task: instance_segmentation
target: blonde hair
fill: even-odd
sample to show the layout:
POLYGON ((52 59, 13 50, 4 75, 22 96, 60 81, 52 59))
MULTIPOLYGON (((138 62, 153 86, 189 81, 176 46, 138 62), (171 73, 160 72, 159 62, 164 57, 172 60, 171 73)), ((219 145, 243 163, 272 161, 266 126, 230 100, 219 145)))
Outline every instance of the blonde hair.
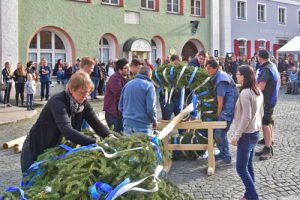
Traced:
POLYGON ((76 73, 72 75, 67 85, 67 87, 70 91, 70 89, 77 91, 77 90, 82 88, 83 90, 88 91, 90 92, 94 90, 94 86, 89 75, 89 74, 85 73, 87 72, 81 71, 77 71, 76 73))
POLYGON ((88 56, 86 56, 82 58, 81 61, 80 68, 82 69, 86 66, 90 66, 95 65, 95 61, 90 57, 88 56))
POLYGON ((20 62, 16 64, 18 65, 16 66, 20 65, 21 67, 22 68, 17 68, 18 75, 22 76, 26 76, 26 71, 22 63, 20 62))
POLYGON ((11 77, 12 73, 13 74, 12 68, 10 62, 7 61, 7 63, 6 61, 4 65, 7 70, 7 71, 11 77))

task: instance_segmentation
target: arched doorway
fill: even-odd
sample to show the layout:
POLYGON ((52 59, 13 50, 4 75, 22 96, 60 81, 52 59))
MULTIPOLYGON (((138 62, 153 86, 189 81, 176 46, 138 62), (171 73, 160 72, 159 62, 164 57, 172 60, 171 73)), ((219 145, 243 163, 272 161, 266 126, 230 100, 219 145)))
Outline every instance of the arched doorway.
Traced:
POLYGON ((57 27, 45 27, 38 30, 33 36, 30 40, 29 44, 28 49, 27 61, 33 61, 34 65, 37 66, 39 62, 42 58, 46 59, 49 65, 53 68, 58 59, 62 59, 63 62, 70 62, 74 61, 74 57, 75 51, 74 44, 72 40, 68 34, 63 30, 57 27))
POLYGON ((117 57, 118 59, 118 44, 117 40, 115 36, 109 33, 105 33, 101 38, 99 42, 99 58, 100 62, 104 62, 106 65, 110 59, 115 60, 117 57))
POLYGON ((166 59, 165 58, 165 43, 162 37, 158 36, 154 36, 151 40, 151 47, 152 51, 151 56, 150 62, 151 60, 151 64, 154 64, 156 59, 159 58, 162 60, 166 59))
POLYGON ((182 49, 181 55, 182 59, 183 60, 187 61, 190 56, 193 57, 198 53, 196 52, 202 51, 200 50, 204 50, 204 47, 200 41, 196 39, 192 39, 185 43, 185 44, 182 49))

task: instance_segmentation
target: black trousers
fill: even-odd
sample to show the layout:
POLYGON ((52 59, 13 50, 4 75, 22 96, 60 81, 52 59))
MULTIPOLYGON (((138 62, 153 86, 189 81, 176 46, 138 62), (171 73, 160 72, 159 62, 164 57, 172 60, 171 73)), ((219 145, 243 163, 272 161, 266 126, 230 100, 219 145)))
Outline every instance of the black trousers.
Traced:
POLYGON ((4 104, 8 104, 10 99, 10 95, 12 86, 12 82, 6 82, 6 89, 4 95, 4 104))
POLYGON ((16 92, 15 97, 16 101, 16 105, 18 105, 19 101, 19 95, 21 98, 21 103, 23 106, 24 102, 24 89, 25 83, 16 83, 15 86, 16 92))
POLYGON ((41 82, 41 98, 42 100, 45 96, 46 98, 46 100, 48 100, 49 94, 49 88, 50 82, 41 82), (45 92, 45 88, 46 90, 46 95, 45 92))

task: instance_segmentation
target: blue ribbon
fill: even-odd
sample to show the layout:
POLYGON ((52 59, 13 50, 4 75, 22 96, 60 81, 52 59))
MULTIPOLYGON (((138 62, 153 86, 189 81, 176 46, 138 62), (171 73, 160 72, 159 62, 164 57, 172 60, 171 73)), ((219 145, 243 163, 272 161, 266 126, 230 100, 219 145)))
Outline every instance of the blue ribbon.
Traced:
POLYGON ((205 91, 204 91, 198 94, 198 95, 196 96, 201 97, 209 93, 209 91, 207 90, 205 91))
MULTIPOLYGON (((63 158, 69 155, 79 151, 85 150, 89 150, 94 148, 98 146, 96 143, 95 144, 87 145, 89 146, 84 146, 76 148, 73 149, 69 147, 70 150, 64 154, 61 155, 56 157, 55 159, 63 158)), ((65 148, 66 145, 65 144, 63 148, 65 148)))
POLYGON ((155 75, 155 77, 158 81, 160 86, 157 91, 157 93, 160 93, 162 91, 163 87, 161 86, 163 86, 162 82, 159 77, 157 72, 158 68, 156 68, 154 73, 155 75))
MULTIPOLYGON (((20 199, 21 200, 27 200, 27 198, 25 196, 24 192, 21 188, 17 187, 9 187, 6 191, 6 192, 10 192, 19 191, 21 196, 20 199)), ((3 198, 2 196, 1 199, 3 198)))
POLYGON ((193 111, 192 118, 195 119, 196 119, 196 118, 198 114, 197 107, 197 103, 198 99, 197 101, 197 96, 193 91, 192 96, 193 107, 193 111))
POLYGON ((183 108, 184 102, 184 98, 185 88, 181 88, 180 93, 180 100, 179 109, 182 110, 183 108))
POLYGON ((203 103, 202 101, 203 105, 209 108, 212 108, 214 106, 211 104, 203 101, 203 103))
POLYGON ((162 162, 162 154, 160 150, 159 143, 159 141, 157 137, 156 136, 152 138, 151 141, 154 145, 158 159, 159 162, 162 162))
POLYGON ((125 185, 129 183, 130 183, 130 178, 127 178, 122 182, 113 190, 109 193, 109 196, 104 200, 112 200, 117 192, 118 192, 119 189, 120 191, 120 187, 121 188, 125 185))
POLYGON ((96 182, 94 185, 89 188, 90 193, 93 199, 98 199, 102 196, 100 195, 105 195, 110 192, 112 191, 112 187, 108 184, 100 182, 96 182))
POLYGON ((195 67, 195 68, 189 80, 187 88, 189 88, 194 79, 195 76, 198 69, 198 67, 195 67))
POLYGON ((170 82, 172 83, 174 79, 174 67, 172 66, 170 70, 170 82))

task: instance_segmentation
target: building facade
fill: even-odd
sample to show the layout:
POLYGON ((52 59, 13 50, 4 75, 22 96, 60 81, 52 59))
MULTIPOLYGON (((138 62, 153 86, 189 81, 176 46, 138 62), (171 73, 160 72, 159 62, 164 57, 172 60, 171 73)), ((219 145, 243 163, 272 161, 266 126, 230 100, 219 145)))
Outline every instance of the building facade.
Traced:
POLYGON ((136 1, 126 0, 49 0, 45 1, 35 0, 1 0, 0 5, 1 12, 0 25, 0 59, 2 68, 5 61, 11 61, 15 69, 17 62, 25 62, 32 60, 37 64, 41 58, 46 58, 49 64, 53 66, 59 58, 66 62, 74 63, 77 58, 88 55, 99 59, 103 62, 108 62, 109 59, 115 59, 125 57, 131 60, 135 55, 141 59, 148 59, 152 64, 156 58, 164 59, 170 54, 177 53, 185 59, 196 54, 200 50, 206 50, 210 51, 212 38, 211 39, 210 1, 204 0, 140 0, 136 1))
MULTIPOLYGON (((222 51, 225 56, 225 52, 232 52, 236 55, 242 56, 246 55, 249 60, 254 54, 254 53, 263 48, 268 50, 270 54, 276 56, 276 51, 295 36, 300 35, 300 1, 298 0, 231 0, 230 8, 231 12, 230 20, 231 36, 230 40, 231 48, 223 48, 222 51)), ((229 27, 224 27, 219 31, 223 31, 229 27)))

